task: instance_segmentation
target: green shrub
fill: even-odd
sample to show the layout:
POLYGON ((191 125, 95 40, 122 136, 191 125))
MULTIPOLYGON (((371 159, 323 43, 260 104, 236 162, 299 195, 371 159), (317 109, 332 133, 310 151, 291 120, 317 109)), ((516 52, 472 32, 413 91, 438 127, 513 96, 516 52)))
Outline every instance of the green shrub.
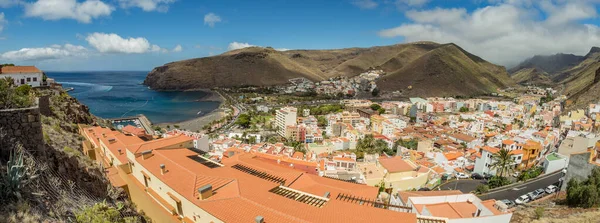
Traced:
POLYGON ((476 189, 476 192, 479 194, 483 194, 488 192, 489 190, 489 186, 487 185, 480 184, 482 185, 478 185, 476 189))
POLYGON ((91 222, 96 223, 103 223, 122 222, 126 221, 121 217, 120 213, 116 208, 108 206, 105 202, 101 203, 97 203, 90 207, 86 207, 76 213, 76 222, 81 223, 87 223, 91 222))
POLYGON ((595 168, 590 175, 586 181, 580 182, 577 179, 573 178, 567 183, 567 204, 572 207, 578 207, 587 208, 598 207, 600 204, 600 168, 595 168))
POLYGON ((488 180, 488 184, 487 184, 489 187, 491 189, 503 186, 510 184, 511 184, 510 180, 509 180, 505 177, 498 176, 494 176, 488 180))
POLYGON ((543 217, 545 209, 542 207, 537 207, 534 211, 535 219, 539 219, 543 217))

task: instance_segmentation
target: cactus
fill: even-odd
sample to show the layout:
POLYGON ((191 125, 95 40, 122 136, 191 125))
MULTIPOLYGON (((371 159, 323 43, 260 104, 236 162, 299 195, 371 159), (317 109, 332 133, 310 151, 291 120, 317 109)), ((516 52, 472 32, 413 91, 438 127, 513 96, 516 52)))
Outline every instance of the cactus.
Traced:
POLYGON ((12 197, 17 197, 19 200, 22 197, 21 192, 24 186, 31 182, 31 180, 37 178, 37 175, 33 174, 31 170, 25 165, 24 160, 24 153, 21 147, 11 152, 7 166, 6 174, 4 177, 3 187, 2 189, 5 196, 12 197))

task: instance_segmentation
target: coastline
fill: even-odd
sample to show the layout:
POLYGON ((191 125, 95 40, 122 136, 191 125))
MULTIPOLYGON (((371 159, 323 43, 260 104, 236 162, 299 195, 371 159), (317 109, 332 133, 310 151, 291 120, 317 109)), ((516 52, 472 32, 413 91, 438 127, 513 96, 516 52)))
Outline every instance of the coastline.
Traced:
POLYGON ((203 127, 213 121, 218 120, 226 116, 225 112, 223 110, 222 106, 225 99, 219 94, 211 90, 207 89, 195 89, 186 91, 201 91, 207 93, 207 95, 197 100, 202 101, 216 101, 221 103, 218 108, 204 115, 190 119, 179 122, 157 123, 155 125, 165 128, 169 125, 169 126, 173 127, 173 125, 178 125, 180 129, 185 129, 189 131, 202 131, 202 127, 203 127))

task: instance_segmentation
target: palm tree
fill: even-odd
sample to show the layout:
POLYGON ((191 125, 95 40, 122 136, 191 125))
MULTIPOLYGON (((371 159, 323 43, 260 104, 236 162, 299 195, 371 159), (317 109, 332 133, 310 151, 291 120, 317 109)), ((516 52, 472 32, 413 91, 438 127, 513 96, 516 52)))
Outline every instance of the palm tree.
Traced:
POLYGON ((491 167, 496 170, 499 171, 499 176, 502 176, 501 177, 506 173, 512 171, 512 168, 515 163, 511 156, 510 151, 509 151, 505 149, 502 149, 492 156, 492 159, 494 162, 491 167))

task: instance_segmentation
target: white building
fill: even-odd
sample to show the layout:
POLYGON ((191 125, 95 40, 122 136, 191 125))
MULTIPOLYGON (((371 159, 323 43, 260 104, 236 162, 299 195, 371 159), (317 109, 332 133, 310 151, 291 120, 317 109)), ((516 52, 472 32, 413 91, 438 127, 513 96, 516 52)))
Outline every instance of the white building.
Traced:
POLYGON ((508 211, 506 205, 501 202, 492 199, 483 201, 473 194, 463 194, 437 195, 442 193, 435 191, 426 191, 430 194, 425 193, 414 195, 409 192, 400 192, 398 197, 391 201, 394 204, 404 204, 404 206, 412 207, 412 213, 416 213, 419 218, 437 220, 443 220, 448 223, 473 223, 477 222, 504 223, 509 223, 512 217, 512 212, 508 211))
POLYGON ((556 171, 563 170, 561 169, 567 168, 569 162, 567 157, 558 153, 553 153, 549 154, 544 157, 542 165, 544 169, 544 174, 552 173, 556 171))
POLYGON ((286 126, 289 126, 296 125, 297 113, 297 109, 294 107, 284 107, 276 111, 276 123, 277 131, 280 136, 285 137, 285 134, 286 126))
MULTIPOLYGON (((494 164, 493 155, 501 149, 497 148, 486 146, 484 146, 481 150, 481 156, 476 157, 475 164, 473 172, 481 174, 485 173, 494 175, 496 174, 496 170, 492 168, 493 162, 494 164)), ((515 168, 521 164, 523 156, 523 151, 524 150, 520 149, 510 151, 511 156, 515 162, 514 167, 515 168)))
POLYGON ((9 77, 13 79, 16 86, 27 84, 33 87, 38 87, 42 85, 43 80, 43 72, 34 66, 0 66, 0 78, 5 78, 9 77))

